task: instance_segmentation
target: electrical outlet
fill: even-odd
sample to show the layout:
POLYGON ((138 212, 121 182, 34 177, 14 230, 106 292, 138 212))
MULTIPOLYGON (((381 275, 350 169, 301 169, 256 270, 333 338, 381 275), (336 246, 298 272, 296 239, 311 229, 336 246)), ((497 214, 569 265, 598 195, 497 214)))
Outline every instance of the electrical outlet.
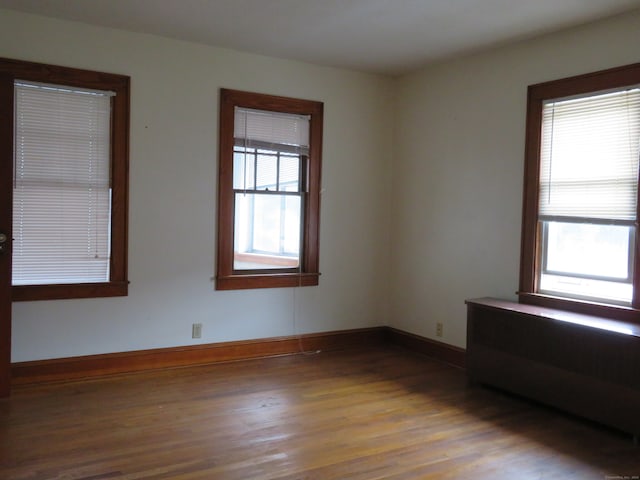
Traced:
POLYGON ((192 325, 192 338, 201 338, 202 336, 202 324, 200 323, 195 323, 193 324, 192 325))
POLYGON ((443 335, 443 324, 440 322, 439 321, 436 325, 436 334, 438 337, 442 337, 443 335))

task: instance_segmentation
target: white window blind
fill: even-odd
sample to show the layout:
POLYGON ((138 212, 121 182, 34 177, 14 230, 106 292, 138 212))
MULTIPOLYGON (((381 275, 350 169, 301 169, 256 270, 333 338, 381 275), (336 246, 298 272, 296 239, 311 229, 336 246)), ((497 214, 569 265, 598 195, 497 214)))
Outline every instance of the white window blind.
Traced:
POLYGON ((547 102, 543 109, 539 206, 540 218, 574 217, 618 220, 632 222, 636 217, 638 170, 640 151, 640 87, 622 91, 602 93, 588 97, 565 99, 547 102))
POLYGON ((236 107, 234 123, 234 139, 242 139, 241 145, 248 147, 267 147, 272 144, 275 150, 281 150, 286 145, 298 148, 293 150, 298 153, 304 153, 309 147, 309 126, 310 120, 309 116, 259 110, 236 107))
POLYGON ((110 180, 110 152, 111 92, 94 91, 61 86, 30 83, 18 81, 15 85, 15 166, 13 212, 13 285, 86 283, 105 282, 109 280, 111 199, 110 180))

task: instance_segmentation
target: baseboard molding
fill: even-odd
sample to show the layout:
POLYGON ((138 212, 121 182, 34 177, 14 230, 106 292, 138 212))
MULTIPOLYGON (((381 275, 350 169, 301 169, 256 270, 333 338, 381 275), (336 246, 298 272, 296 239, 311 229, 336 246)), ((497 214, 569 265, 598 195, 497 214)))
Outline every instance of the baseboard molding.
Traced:
POLYGON ((465 367, 465 350, 389 327, 374 327, 370 328, 308 334, 304 335, 218 343, 73 357, 13 363, 11 367, 12 382, 13 386, 41 383, 73 380, 119 374, 133 373, 142 371, 227 362, 301 353, 301 346, 304 351, 322 350, 327 351, 373 345, 394 344, 461 368, 465 367))
POLYGON ((304 351, 322 350, 326 351, 357 347, 363 345, 383 344, 385 340, 385 327, 380 327, 293 336, 189 346, 135 351, 13 363, 11 369, 12 385, 20 385, 79 379, 137 372, 147 370, 162 369, 243 360, 282 355, 301 353, 301 346, 304 351))
POLYGON ((398 345, 433 358, 459 368, 466 368, 466 350, 461 348, 433 340, 390 327, 386 327, 387 342, 398 345))

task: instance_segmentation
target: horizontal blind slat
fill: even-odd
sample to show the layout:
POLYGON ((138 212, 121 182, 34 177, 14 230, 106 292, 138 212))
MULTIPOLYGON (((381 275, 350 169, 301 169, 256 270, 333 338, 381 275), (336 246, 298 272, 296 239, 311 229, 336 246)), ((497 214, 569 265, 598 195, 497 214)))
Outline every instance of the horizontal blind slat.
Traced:
POLYGON ((640 153, 640 89, 635 89, 601 94, 589 97, 547 102, 543 109, 539 203, 539 214, 549 216, 589 217, 628 220, 636 219, 638 168, 640 153))
POLYGON ((15 84, 15 172, 13 210, 13 285, 104 282, 109 280, 111 199, 110 178, 110 151, 111 93, 70 89, 22 83, 15 84))
POLYGON ((249 109, 236 107, 234 123, 234 137, 248 141, 264 142, 272 144, 293 145, 303 147, 309 147, 309 126, 310 120, 309 116, 249 109))

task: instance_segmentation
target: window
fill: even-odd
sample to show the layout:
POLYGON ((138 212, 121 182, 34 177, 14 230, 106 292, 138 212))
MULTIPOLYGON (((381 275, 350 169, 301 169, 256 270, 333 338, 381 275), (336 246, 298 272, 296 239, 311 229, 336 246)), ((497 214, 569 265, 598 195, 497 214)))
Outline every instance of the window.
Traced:
POLYGON ((218 205, 218 257, 216 286, 218 290, 318 285, 318 259, 319 209, 323 104, 318 102, 221 89, 218 205))
POLYGON ((8 76, 1 88, 13 90, 14 106, 13 122, 3 127, 12 129, 14 137, 12 279, 14 300, 32 300, 116 296, 127 295, 127 221, 129 77, 4 59, 0 59, 0 72, 8 76))
POLYGON ((529 87, 523 228, 520 292, 520 301, 615 318, 635 320, 640 303, 640 259, 637 253, 638 237, 638 174, 640 158, 640 65, 633 65, 529 87))

